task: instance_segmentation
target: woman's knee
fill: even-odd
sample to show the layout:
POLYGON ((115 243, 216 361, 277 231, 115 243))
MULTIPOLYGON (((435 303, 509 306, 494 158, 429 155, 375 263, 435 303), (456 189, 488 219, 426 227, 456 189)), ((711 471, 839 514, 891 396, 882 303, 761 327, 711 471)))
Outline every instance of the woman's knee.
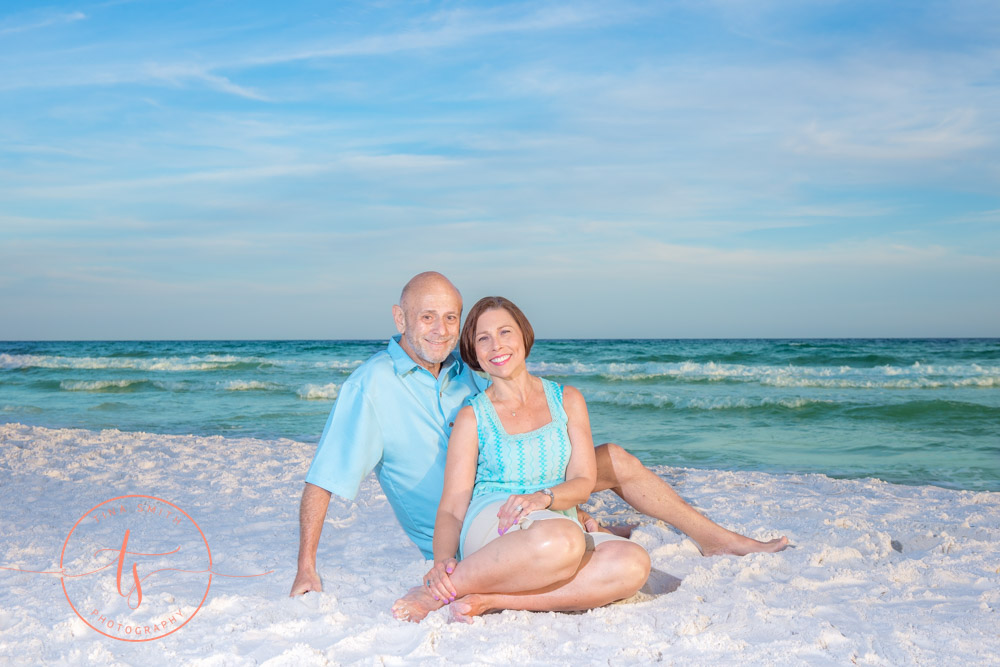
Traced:
POLYGON ((623 596, 630 596, 639 590, 647 581, 651 568, 651 561, 647 551, 639 545, 631 542, 615 540, 603 543, 602 547, 607 553, 607 557, 614 565, 613 570, 615 582, 620 585, 623 596))
POLYGON ((648 579, 651 569, 651 560, 647 551, 642 547, 633 543, 627 543, 629 553, 626 570, 622 575, 629 583, 631 588, 637 591, 645 584, 648 579))
POLYGON ((536 521, 526 532, 532 535, 534 548, 539 557, 544 559, 553 564, 574 564, 579 562, 585 552, 586 544, 583 532, 576 524, 568 520, 556 519, 536 521))

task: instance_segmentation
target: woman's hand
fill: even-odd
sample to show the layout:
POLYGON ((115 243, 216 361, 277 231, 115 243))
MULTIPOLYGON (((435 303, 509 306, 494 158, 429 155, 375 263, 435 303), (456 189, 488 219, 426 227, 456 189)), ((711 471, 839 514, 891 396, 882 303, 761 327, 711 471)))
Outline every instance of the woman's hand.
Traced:
POLYGON ((449 603, 455 599, 457 595, 457 591, 450 580, 450 574, 454 572, 457 562, 456 558, 447 558, 436 561, 434 565, 423 578, 423 584, 433 596, 435 600, 442 600, 449 603))
POLYGON ((529 494, 512 494, 500 508, 497 514, 499 521, 498 531, 500 535, 505 534, 512 527, 533 511, 547 508, 551 504, 551 499, 547 494, 540 492, 536 492, 529 494))

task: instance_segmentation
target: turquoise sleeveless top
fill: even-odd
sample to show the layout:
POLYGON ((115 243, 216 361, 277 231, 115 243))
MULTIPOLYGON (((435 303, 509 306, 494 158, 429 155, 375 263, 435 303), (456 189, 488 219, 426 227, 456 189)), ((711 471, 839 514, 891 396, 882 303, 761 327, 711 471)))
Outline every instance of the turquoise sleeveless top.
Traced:
MULTIPOLYGON (((525 433, 507 434, 491 401, 484 391, 468 399, 476 415, 479 450, 476 478, 471 501, 464 520, 459 545, 464 545, 468 525, 485 506, 514 494, 532 493, 564 482, 571 451, 571 446, 567 430, 568 418, 563 406, 562 387, 552 381, 541 378, 551 418, 550 422, 537 429, 525 433)), ((563 510, 553 510, 577 521, 576 507, 563 510)))

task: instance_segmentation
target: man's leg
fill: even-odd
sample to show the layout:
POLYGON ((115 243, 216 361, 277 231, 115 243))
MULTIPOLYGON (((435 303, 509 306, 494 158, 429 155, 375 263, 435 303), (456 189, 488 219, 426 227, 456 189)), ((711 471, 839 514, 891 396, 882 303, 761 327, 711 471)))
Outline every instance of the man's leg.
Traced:
POLYGON ((642 513, 671 524, 694 540, 704 556, 726 554, 743 555, 760 552, 776 552, 785 549, 788 544, 787 538, 783 537, 766 542, 761 542, 738 534, 722 527, 701 514, 685 501, 662 479, 643 465, 638 459, 616 444, 610 443, 596 447, 597 467, 597 479, 594 492, 611 489, 631 506, 642 513))
POLYGON ((647 580, 650 570, 650 560, 646 551, 637 544, 625 541, 607 541, 598 545, 595 551, 587 554, 583 559, 580 570, 571 579, 537 591, 508 594, 502 593, 470 594, 451 602, 450 608, 452 619, 470 623, 473 617, 492 611, 504 609, 540 611, 575 611, 596 608, 634 595, 647 580))

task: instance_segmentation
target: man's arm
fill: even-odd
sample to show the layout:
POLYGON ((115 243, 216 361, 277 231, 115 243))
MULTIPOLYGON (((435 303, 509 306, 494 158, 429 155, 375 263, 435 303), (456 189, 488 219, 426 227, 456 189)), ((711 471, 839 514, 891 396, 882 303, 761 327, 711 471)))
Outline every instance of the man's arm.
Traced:
POLYGON ((373 469, 382 456, 382 438, 377 415, 365 395, 364 390, 353 374, 343 386, 319 442, 313 461, 307 474, 300 505, 300 542, 296 577, 290 593, 293 597, 311 591, 322 592, 322 584, 316 569, 317 550, 332 492, 346 499, 354 498, 361 482, 373 469))
POLYGON ((322 584, 316 569, 316 560, 317 550, 331 495, 329 491, 307 482, 304 487, 300 505, 300 541, 298 558, 297 573, 289 597, 301 595, 308 592, 322 592, 322 584))

